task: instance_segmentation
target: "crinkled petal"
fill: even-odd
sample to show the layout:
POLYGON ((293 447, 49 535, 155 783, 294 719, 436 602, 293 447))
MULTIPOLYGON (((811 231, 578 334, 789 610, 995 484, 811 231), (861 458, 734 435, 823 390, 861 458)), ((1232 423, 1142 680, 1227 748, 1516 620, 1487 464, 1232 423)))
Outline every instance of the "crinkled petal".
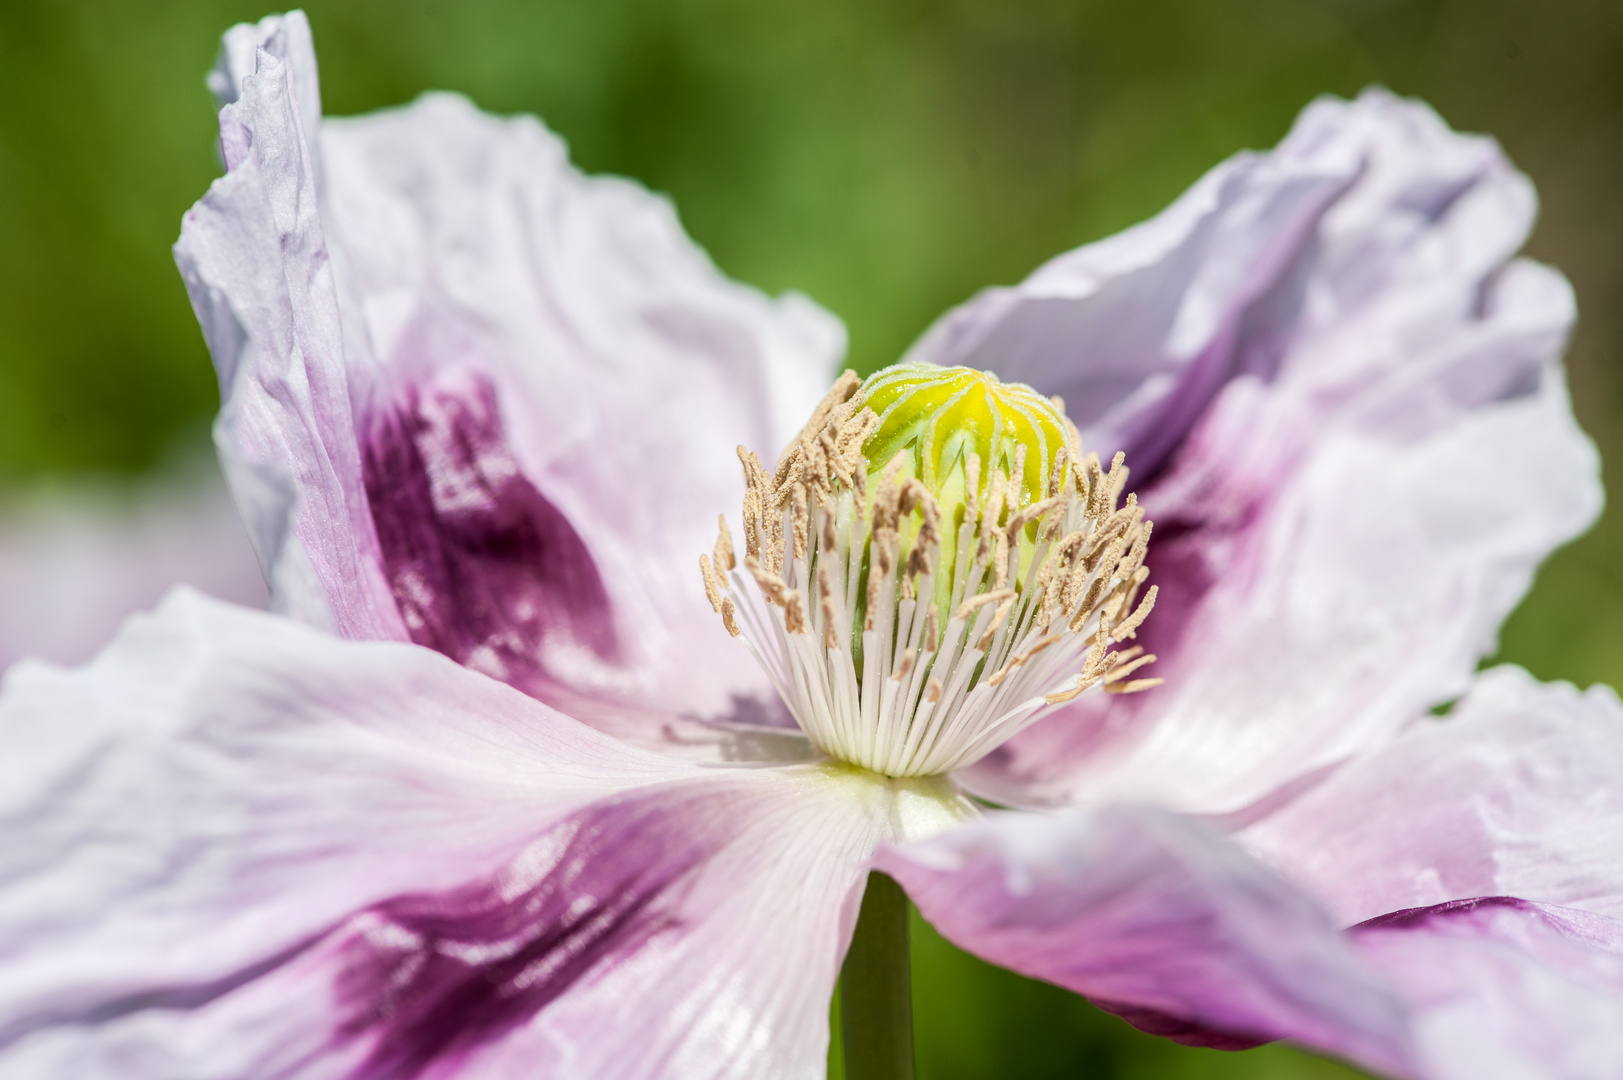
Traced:
POLYGON ((1486 672, 1446 717, 1421 719, 1390 746, 1349 763, 1306 793, 1238 834, 1244 845, 1314 892, 1342 921, 1353 922, 1398 909, 1486 895, 1512 895, 1565 906, 1623 915, 1623 706, 1610 688, 1599 685, 1581 693, 1568 684, 1540 684, 1519 668, 1503 667, 1486 672))
POLYGON ((1623 919, 1497 896, 1393 913, 1343 931, 1310 898, 1187 819, 1118 806, 1051 816, 1006 813, 919 844, 881 848, 876 863, 901 881, 925 916, 952 942, 991 961, 1079 992, 1144 1029, 1192 1044, 1231 1048, 1287 1038, 1386 1074, 1423 1080, 1594 1080, 1618 1076, 1623 1061, 1623 919))
POLYGON ((131 625, 95 663, 73 672, 27 663, 12 670, 0 699, 0 816, 7 836, 0 867, 0 1071, 9 1077, 342 1077, 586 1075, 596 1077, 820 1076, 827 1047, 826 1010, 871 850, 893 810, 884 789, 823 768, 706 768, 626 747, 509 688, 414 645, 342 642, 288 620, 232 608, 183 592, 131 625))
POLYGON ((1423 1065, 1418 1073, 1431 1080, 1606 1080, 1623 1075, 1623 920, 1578 910, 1535 904, 1506 897, 1491 897, 1393 913, 1354 928, 1351 936, 1361 957, 1401 990, 1410 1006, 1423 1065))
POLYGON ((979 769, 972 783, 990 797, 1016 804, 1124 797, 1154 798, 1191 811, 1229 812, 1388 739, 1412 716, 1461 693, 1543 556, 1590 524, 1601 506, 1597 455, 1572 418, 1559 360, 1574 313, 1570 289, 1556 272, 1514 257, 1533 219, 1532 188, 1489 140, 1453 134, 1425 107, 1371 91, 1355 102, 1318 101, 1276 151, 1227 162, 1154 222, 1058 259, 1021 286, 975 300, 924 338, 915 356, 986 365, 1064 397, 1093 449, 1127 451, 1141 501, 1156 524, 1148 561, 1161 598, 1139 637, 1167 685, 1133 698, 1084 697, 1023 734, 979 769))
POLYGON ((1325 912, 1305 895, 1194 822, 1158 811, 1120 806, 1052 815, 1004 813, 918 844, 881 847, 875 864, 899 880, 923 914, 948 940, 986 960, 1081 993, 1143 1028, 1199 1045, 1234 1046, 1285 1037, 1395 1073, 1405 1073, 1415 1062, 1403 1000, 1360 961, 1325 912))
MULTIPOLYGON (((800 296, 772 300, 725 279, 683 233, 668 202, 620 178, 586 178, 569 165, 563 143, 531 118, 489 118, 458 97, 432 94, 405 108, 322 125, 319 153, 312 138, 314 59, 299 15, 232 31, 216 79, 228 173, 188 215, 176 253, 220 371, 225 401, 217 433, 224 458, 288 475, 297 507, 284 591, 290 610, 316 612, 325 604, 345 636, 413 639, 552 701, 610 701, 624 712, 723 714, 766 684, 708 607, 695 562, 714 543, 717 514, 736 510, 742 490, 736 444, 776 452, 824 390, 844 344, 839 323, 800 296)), ((239 497, 260 511, 268 544, 285 509, 266 483, 240 482, 239 497)))
POLYGON ((686 776, 691 766, 623 746, 484 676, 463 669, 427 650, 391 643, 345 643, 276 616, 234 608, 180 589, 152 616, 138 616, 94 663, 75 671, 26 662, 8 672, 0 702, 0 806, 7 842, 0 848, 1 1010, 11 1030, 44 1017, 82 1017, 115 1002, 215 983, 298 943, 356 909, 402 891, 448 887, 505 859, 549 820, 614 790, 686 776))
POLYGON ((212 464, 206 469, 188 469, 129 490, 87 485, 47 489, 26 498, 12 498, 0 512, 0 671, 25 656, 61 663, 83 663, 108 642, 126 616, 154 605, 172 585, 184 583, 223 599, 262 608, 268 599, 261 571, 235 509, 212 464))

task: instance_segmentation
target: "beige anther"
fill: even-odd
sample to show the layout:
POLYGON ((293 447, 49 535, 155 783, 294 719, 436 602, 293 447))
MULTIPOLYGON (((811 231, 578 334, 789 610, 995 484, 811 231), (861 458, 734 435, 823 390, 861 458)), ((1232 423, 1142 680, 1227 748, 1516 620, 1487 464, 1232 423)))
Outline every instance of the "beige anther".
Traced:
POLYGON ((785 621, 785 631, 792 634, 805 632, 807 628, 804 603, 802 595, 798 590, 792 590, 787 592, 784 603, 785 621))
MULTIPOLYGON (((857 464, 861 460, 860 447, 879 422, 879 416, 870 408, 864 407, 843 425, 836 439, 837 459, 847 470, 854 470, 857 464)), ((841 480, 851 483, 851 477, 842 474, 841 480)))
POLYGON ((920 509, 922 520, 913 542, 906 572, 908 584, 913 585, 918 577, 931 574, 940 546, 941 509, 934 495, 919 480, 911 479, 903 486, 898 508, 902 515, 910 514, 914 508, 920 509))
POLYGON ((1105 686, 1106 692, 1113 695, 1132 694, 1144 691, 1163 684, 1165 680, 1161 678, 1148 678, 1135 680, 1122 684, 1109 684, 1105 686))
POLYGON ((770 572, 752 557, 746 557, 746 568, 752 575, 764 598, 770 603, 786 607, 789 595, 794 595, 793 591, 779 578, 770 572))
MULTIPOLYGON (((1011 595, 999 605, 977 645, 977 649, 984 652, 989 648, 995 636, 1004 626, 1017 599, 1016 595, 1011 595)), ((1014 590, 1007 590, 1012 594, 1014 590)))
POLYGON ((762 564, 774 575, 782 573, 785 547, 784 520, 781 503, 776 503, 766 523, 766 533, 762 545, 762 564))
POLYGON ((713 552, 713 562, 718 574, 736 569, 736 560, 731 535, 724 515, 718 515, 718 535, 713 552))
POLYGON ((1055 557, 1051 555, 1040 570, 1038 580, 1042 592, 1035 623, 1041 629, 1046 631, 1059 607, 1065 580, 1065 573, 1063 568, 1055 557))
POLYGON ((1068 688, 1048 693, 1044 697, 1045 702, 1050 705, 1065 703, 1075 698, 1085 691, 1091 684, 1083 680, 1080 676, 1075 676, 1076 682, 1068 688))
POLYGON ((1097 519, 1105 513, 1106 484, 1097 454, 1089 452, 1085 465, 1087 473, 1085 483, 1087 494, 1086 516, 1091 519, 1097 519))
POLYGON ((722 588, 708 556, 701 554, 699 560, 706 595, 714 612, 721 612, 722 588))
POLYGON ((742 446, 738 446, 738 453, 743 469, 746 488, 742 511, 742 525, 745 537, 745 549, 747 557, 759 557, 759 541, 758 528, 762 509, 760 505, 759 491, 755 481, 755 474, 751 467, 752 454, 742 446))
POLYGON ((1034 644, 1013 657, 988 679, 988 683, 995 686, 1004 681, 1013 670, 1023 665, 1040 652, 1061 641, 1065 637, 1065 633, 1052 633, 1044 636, 1034 644))
POLYGON ((827 486, 828 465, 820 439, 803 435, 798 456, 798 468, 792 470, 785 485, 791 498, 796 490, 818 492, 827 486))
POLYGON ((994 579, 993 586, 995 590, 1006 588, 1011 578, 1011 546, 1008 535, 1001 529, 992 534, 994 579))
POLYGON ((1114 654, 1119 660, 1102 679, 1106 685, 1119 682, 1137 670, 1154 662, 1158 659, 1155 654, 1146 654, 1133 659, 1122 662, 1120 658, 1127 655, 1126 651, 1114 654))
POLYGON ((1081 632, 1091 616, 1096 613, 1109 585, 1109 579, 1101 576, 1093 579, 1087 588, 1086 592, 1070 620, 1069 627, 1073 632, 1081 632))
POLYGON ((1006 484, 1006 479, 1001 470, 993 469, 990 476, 985 502, 981 515, 982 530, 989 533, 997 530, 999 519, 1003 516, 1006 484))
POLYGON ((955 614, 955 618, 962 621, 967 621, 971 614, 980 608, 992 604, 1000 603, 1006 600, 1012 600, 1015 596, 1015 592, 1011 587, 987 592, 965 600, 960 606, 955 614))
POLYGON ((1050 511, 1063 504, 1063 497, 1056 495, 1033 504, 1013 515, 1003 530, 1012 542, 1020 530, 1032 522, 1039 520, 1050 511))
POLYGON ((1109 541, 1101 547, 1095 549, 1084 558, 1083 564, 1090 573, 1103 568, 1116 566, 1129 543, 1130 531, 1133 524, 1132 518, 1118 516, 1113 518, 1108 531, 1109 541))
POLYGON ((791 518, 793 530, 793 554, 796 559, 805 559, 807 552, 809 521, 808 497, 806 484, 799 484, 794 487, 791 496, 791 518))
POLYGON ((1080 556, 1088 541, 1088 532, 1084 529, 1078 529, 1066 535, 1051 548, 1050 557, 1057 565, 1068 569, 1080 556))
POLYGON ((732 637, 739 637, 741 632, 736 621, 736 606, 730 597, 724 597, 721 606, 721 616, 725 628, 732 637))
POLYGON ((1144 566, 1139 566, 1133 572, 1126 591, 1123 603, 1123 610, 1131 609, 1135 602, 1139 589, 1147 579, 1149 575, 1149 569, 1144 566))
POLYGON ((836 446, 838 432, 831 428, 823 430, 818 439, 818 457, 821 464, 821 469, 816 486, 818 499, 832 498, 836 485, 844 483, 849 468, 842 468, 842 461, 836 446))
POLYGON ((839 632, 837 616, 834 604, 835 586, 832 579, 833 569, 832 563, 826 560, 820 560, 818 571, 818 581, 820 608, 824 632, 823 637, 825 648, 834 649, 839 646, 839 632))
POLYGON ((1112 636, 1117 640, 1123 640, 1133 638, 1136 631, 1153 609, 1158 593, 1158 586, 1152 585, 1136 609, 1124 620, 1111 629, 1112 636))
POLYGON ((1125 464, 1125 452, 1117 451, 1113 458, 1110 470, 1107 478, 1109 483, 1107 500, 1113 507, 1128 479, 1129 471, 1125 464))
POLYGON ((977 581, 985 569, 991 564, 993 555, 993 547, 991 537, 994 530, 982 527, 976 532, 977 544, 971 563, 970 576, 970 581, 977 581))
POLYGON ((1110 639, 1107 628, 1101 622, 1095 631, 1094 640, 1084 664, 1082 678, 1089 685, 1101 678, 1114 661, 1108 650, 1110 639))
POLYGON ((1071 485, 1085 507, 1087 496, 1086 458, 1081 451, 1080 436, 1075 426, 1066 418, 1067 443, 1065 457, 1068 465, 1071 485))
POLYGON ((1133 575, 1141 566, 1146 556, 1150 536, 1154 523, 1146 520, 1138 524, 1134 532, 1131 548, 1121 561, 1116 570, 1116 576, 1125 577, 1133 575))
POLYGON ((892 681, 900 682, 905 679, 911 672, 916 658, 914 649, 910 647, 904 651, 896 669, 891 676, 892 681))
POLYGON ((1062 447, 1058 453, 1048 478, 1045 493, 1049 497, 1063 496, 1066 481, 1069 471, 1070 456, 1067 447, 1062 447))

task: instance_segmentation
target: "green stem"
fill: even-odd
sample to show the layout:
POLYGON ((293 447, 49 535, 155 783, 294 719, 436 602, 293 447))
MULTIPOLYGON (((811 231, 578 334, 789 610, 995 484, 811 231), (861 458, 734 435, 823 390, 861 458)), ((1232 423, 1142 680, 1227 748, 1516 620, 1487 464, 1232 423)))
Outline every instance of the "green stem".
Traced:
POLYGON ((841 1019, 846 1080, 913 1080, 914 1067, 907 897, 898 884, 886 875, 873 871, 869 876, 852 942, 841 975, 841 1019))

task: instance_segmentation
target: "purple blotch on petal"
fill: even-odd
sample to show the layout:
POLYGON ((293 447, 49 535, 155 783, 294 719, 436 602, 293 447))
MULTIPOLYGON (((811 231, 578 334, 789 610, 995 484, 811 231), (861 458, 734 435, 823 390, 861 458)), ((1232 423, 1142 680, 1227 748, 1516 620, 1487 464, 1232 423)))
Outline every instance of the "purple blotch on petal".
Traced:
POLYGON ((406 385, 393 404, 369 417, 363 449, 364 481, 387 578, 413 641, 535 694, 557 675, 548 670, 547 653, 556 648, 583 648, 603 661, 616 661, 619 651, 608 595, 589 550, 564 515, 523 475, 504 437, 494 384, 482 374, 453 370, 426 384, 406 385))
POLYGON ((1402 909, 1377 916, 1354 925, 1352 930, 1377 929, 1411 929, 1437 918, 1448 918, 1468 915, 1480 908, 1508 908, 1516 910, 1535 910, 1536 905, 1518 898, 1506 896, 1490 896, 1455 900, 1433 905, 1402 909))
POLYGON ((337 990, 348 1017, 338 1030, 344 1040, 373 1039, 369 1052, 349 1080, 411 1080, 443 1062, 452 1062, 516 1029, 581 981, 635 955, 653 939, 680 929, 679 907, 686 884, 704 859, 729 838, 738 818, 729 812, 730 792, 713 789, 676 796, 628 796, 591 807, 544 833, 496 879, 446 892, 402 896, 380 903, 359 917, 337 990))

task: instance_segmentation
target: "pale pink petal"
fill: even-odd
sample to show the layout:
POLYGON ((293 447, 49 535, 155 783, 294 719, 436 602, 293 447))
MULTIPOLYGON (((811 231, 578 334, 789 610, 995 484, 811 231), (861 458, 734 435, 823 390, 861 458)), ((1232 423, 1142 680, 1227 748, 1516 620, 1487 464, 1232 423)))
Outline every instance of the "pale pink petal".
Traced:
POLYGON ((1055 815, 1003 813, 921 844, 880 848, 876 865, 899 880, 924 916, 952 943, 991 962, 1078 992, 1148 1030, 1194 1044, 1233 1047, 1284 1037, 1396 1074, 1415 1064, 1404 1000, 1359 959, 1323 909, 1234 847, 1183 818, 1151 810, 1117 806, 1055 815))
POLYGON ((205 467, 185 468, 127 487, 85 484, 55 485, 9 499, 0 510, 0 671, 24 656, 70 664, 87 660, 110 640, 126 616, 154 605, 172 585, 187 584, 222 599, 256 607, 266 606, 267 595, 260 567, 216 468, 210 463, 205 467))
POLYGON ((346 643, 279 617, 224 605, 181 589, 152 616, 138 616, 91 665, 72 671, 25 661, 9 670, 0 699, 0 815, 5 821, 0 869, 0 1013, 15 1023, 20 1015, 73 1015, 166 987, 207 985, 301 942, 352 911, 404 891, 450 887, 507 859, 551 820, 610 791, 692 775, 692 766, 625 747, 484 676, 467 671, 425 649, 390 643, 346 643))
MULTIPOLYGON (((224 458, 290 476, 298 508, 285 589, 315 594, 286 606, 301 613, 327 604, 345 636, 411 638, 548 699, 584 708, 583 698, 604 699, 606 712, 720 715, 766 686, 744 651, 733 646, 704 599, 696 559, 714 543, 717 514, 735 510, 742 492, 736 444, 776 452, 824 390, 844 343, 838 323, 802 297, 769 298, 726 280, 683 234, 668 203, 626 180, 584 177, 569 165, 563 143, 533 120, 489 118, 458 97, 433 94, 404 109, 321 125, 320 153, 313 148, 314 62, 303 21, 296 15, 232 32, 216 80, 223 97, 222 140, 230 172, 187 217, 177 254, 221 372, 226 399, 218 432, 224 458)), ((239 488, 260 487, 269 537, 285 509, 272 483, 249 478, 239 488)))
POLYGON ((1540 684, 1518 668, 1502 667, 1486 672, 1446 717, 1420 719, 1390 746, 1348 763, 1310 791, 1239 833, 1241 843, 1315 893, 1344 922, 1358 921, 1393 910, 1485 895, 1513 895, 1550 903, 1623 915, 1623 708, 1612 689, 1599 685, 1581 694, 1568 684, 1540 684))
POLYGON ((1495 896, 1390 914, 1343 931, 1307 896, 1187 819, 1119 806, 1052 816, 1004 813, 921 844, 880 848, 876 863, 902 883, 923 913, 951 942, 988 960, 1080 993, 1144 1029, 1193 1044, 1235 1048, 1270 1039, 1288 1039, 1392 1076, 1434 1080, 1595 1080, 1619 1076, 1623 1058, 1623 919, 1495 896))
POLYGON ((308 98, 317 87, 307 25, 301 13, 267 19, 251 32, 232 31, 221 59, 251 55, 249 40, 258 39, 258 73, 241 82, 240 95, 221 111, 221 148, 228 172, 185 217, 175 254, 220 377, 223 409, 215 425, 221 463, 269 577, 276 606, 309 622, 335 626, 351 637, 407 638, 379 563, 377 542, 365 496, 346 359, 345 323, 336 294, 332 256, 321 222, 317 181, 321 167, 305 127, 320 111, 308 98))
POLYGON ((1609 1080, 1623 1074, 1623 920, 1578 910, 1534 904, 1505 897, 1492 897, 1394 913, 1353 928, 1352 937, 1360 957, 1401 989, 1414 1017, 1413 1026, 1423 1065, 1417 1073, 1432 1080, 1609 1080))
POLYGON ((144 1077, 568 1076, 820 1076, 827 1044, 827 1006, 871 852, 890 810, 877 790, 822 768, 706 768, 627 748, 496 682, 413 645, 341 642, 297 624, 181 593, 130 626, 93 665, 71 672, 25 663, 8 675, 0 702, 0 815, 7 835, 0 866, 0 1071, 9 1076, 144 1077))
POLYGON ((1556 272, 1513 257, 1533 219, 1534 195, 1490 140, 1454 135, 1427 108, 1372 91, 1353 103, 1324 100, 1310 107, 1278 150, 1225 163, 1156 221, 1056 260, 1021 287, 976 300, 920 342, 922 357, 984 364, 1063 395, 1093 448, 1124 448, 1155 529, 1149 562, 1161 599, 1140 638, 1168 685, 1134 698, 1085 697, 1021 736, 980 768, 972 782, 990 797, 1015 804, 1134 797, 1205 812, 1229 812, 1386 740, 1415 714, 1461 693, 1543 556, 1591 523, 1600 506, 1597 455, 1572 418, 1559 362, 1573 314, 1570 288, 1556 272))

